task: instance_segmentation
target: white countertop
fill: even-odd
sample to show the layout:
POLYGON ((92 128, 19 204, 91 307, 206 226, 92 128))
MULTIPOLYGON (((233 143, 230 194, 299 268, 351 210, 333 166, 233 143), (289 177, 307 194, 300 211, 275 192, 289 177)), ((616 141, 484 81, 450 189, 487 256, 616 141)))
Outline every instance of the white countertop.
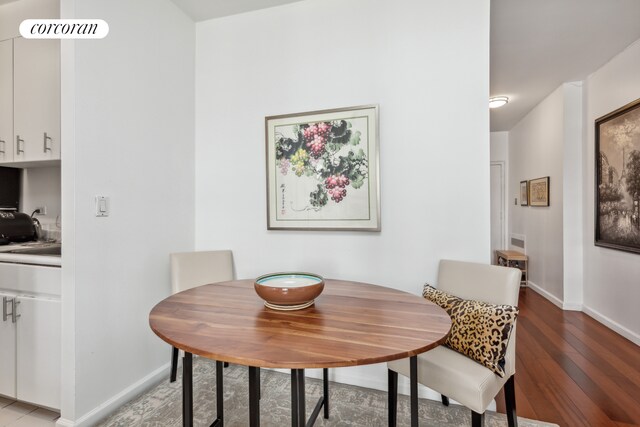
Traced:
POLYGON ((56 245, 55 243, 35 242, 28 242, 28 243, 4 245, 5 246, 0 246, 0 262, 48 266, 61 267, 61 256, 47 255, 38 255, 22 253, 7 253, 12 250, 36 246, 47 246, 56 245))
POLYGON ((55 266, 60 267, 61 265, 61 256, 35 255, 18 254, 10 253, 0 253, 0 262, 11 263, 15 263, 35 265, 55 266))

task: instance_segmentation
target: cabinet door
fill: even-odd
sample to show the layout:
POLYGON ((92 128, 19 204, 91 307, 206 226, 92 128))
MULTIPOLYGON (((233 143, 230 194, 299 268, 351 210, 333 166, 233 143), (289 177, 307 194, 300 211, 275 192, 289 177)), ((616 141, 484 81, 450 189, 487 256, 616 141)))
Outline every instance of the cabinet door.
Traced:
POLYGON ((20 296, 17 311, 20 315, 17 321, 17 377, 17 399, 52 408, 60 408, 61 337, 61 309, 59 300, 20 296))
POLYGON ((13 129, 13 39, 0 41, 0 162, 9 162, 13 161, 14 134, 13 129))
MULTIPOLYGON (((10 317, 5 321, 0 316, 0 395, 3 395, 14 398, 16 397, 16 326, 10 317)), ((4 293, 0 293, 0 302, 5 297, 12 299, 14 295, 4 293)), ((11 312, 11 306, 6 307, 7 312, 11 312)))
POLYGON ((14 39, 14 161, 52 160, 60 158, 60 40, 32 39, 18 38, 14 39))

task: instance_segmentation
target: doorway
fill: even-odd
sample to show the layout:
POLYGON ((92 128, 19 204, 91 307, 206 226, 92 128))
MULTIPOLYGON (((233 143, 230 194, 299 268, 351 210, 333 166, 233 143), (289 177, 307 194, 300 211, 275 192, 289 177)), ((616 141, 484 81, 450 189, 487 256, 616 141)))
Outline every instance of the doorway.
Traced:
POLYGON ((495 161, 490 163, 490 207, 491 211, 490 215, 491 219, 491 256, 492 264, 495 260, 495 250, 506 249, 506 217, 505 213, 506 209, 505 166, 504 162, 495 161))

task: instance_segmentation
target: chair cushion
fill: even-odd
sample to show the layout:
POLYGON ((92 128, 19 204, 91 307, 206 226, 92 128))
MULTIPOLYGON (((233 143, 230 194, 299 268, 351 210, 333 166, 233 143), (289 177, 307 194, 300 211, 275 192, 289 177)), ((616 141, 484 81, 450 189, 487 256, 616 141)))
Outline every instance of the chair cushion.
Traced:
MULTIPOLYGON (((480 364, 461 354, 444 346, 440 346, 418 356, 418 382, 441 394, 445 395, 461 404, 478 413, 484 413, 487 407, 506 382, 508 378, 501 378, 480 364)), ((409 359, 402 359, 386 363, 388 368, 410 378, 409 359)))
POLYGON ((451 330, 446 340, 445 345, 483 365, 501 377, 505 377, 504 360, 511 332, 519 311, 517 307, 509 305, 496 305, 478 301, 462 299, 425 284, 423 291, 423 296, 443 308, 450 316, 452 320, 451 330))

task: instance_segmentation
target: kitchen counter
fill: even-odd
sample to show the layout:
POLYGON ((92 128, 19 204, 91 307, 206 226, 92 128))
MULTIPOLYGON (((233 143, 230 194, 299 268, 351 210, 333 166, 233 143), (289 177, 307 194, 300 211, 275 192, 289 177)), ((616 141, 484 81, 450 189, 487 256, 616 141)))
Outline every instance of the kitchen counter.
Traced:
POLYGON ((29 243, 12 244, 0 246, 0 262, 22 264, 61 267, 61 255, 43 254, 34 254, 33 251, 43 250, 47 251, 52 249, 61 247, 61 243, 43 242, 27 242, 29 243), (13 253, 10 251, 24 251, 21 253, 13 253))

